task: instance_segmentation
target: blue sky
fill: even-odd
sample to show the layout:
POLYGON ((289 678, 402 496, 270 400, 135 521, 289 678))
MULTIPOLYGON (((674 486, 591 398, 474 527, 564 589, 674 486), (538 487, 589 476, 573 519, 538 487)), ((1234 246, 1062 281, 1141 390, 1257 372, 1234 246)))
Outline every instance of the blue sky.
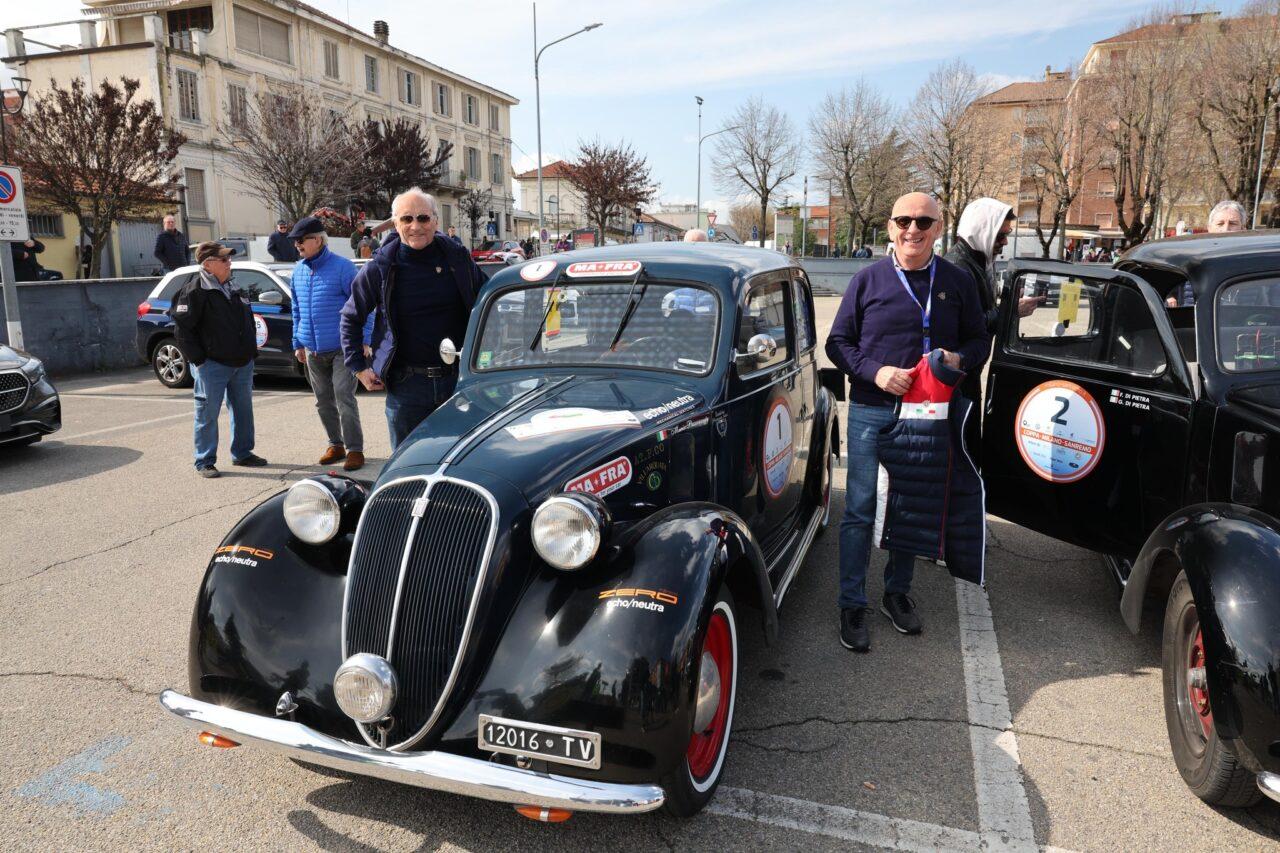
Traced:
MULTIPOLYGON (((933 4, 814 0, 796 6, 752 0, 647 0, 637 3, 544 0, 537 5, 541 45, 597 20, 605 26, 549 48, 542 58, 543 161, 572 155, 579 139, 626 140, 648 158, 663 201, 692 202, 695 196, 697 111, 694 95, 704 96, 703 133, 716 129, 743 100, 757 94, 784 110, 802 131, 821 97, 863 76, 904 107, 935 64, 959 56, 998 84, 1042 77, 1046 64, 1057 69, 1082 58, 1090 43, 1117 33, 1152 4, 1130 0, 1086 0, 1050 5, 1014 0, 958 1, 933 9, 933 4)), ((410 4, 395 0, 307 0, 315 6, 368 32, 375 18, 389 21, 392 44, 517 96, 522 102, 512 111, 516 171, 534 167, 536 146, 532 49, 532 10, 529 2, 410 4)), ((0 28, 79 17, 79 0, 43 0, 38 17, 15 16, 12 3, 0 15, 0 28)), ((703 144, 703 199, 727 216, 730 198, 709 179, 715 140, 703 144)), ((1242 5, 1239 0, 1215 4, 1228 14, 1242 5)), ((58 35, 59 40, 75 40, 74 30, 58 35)))

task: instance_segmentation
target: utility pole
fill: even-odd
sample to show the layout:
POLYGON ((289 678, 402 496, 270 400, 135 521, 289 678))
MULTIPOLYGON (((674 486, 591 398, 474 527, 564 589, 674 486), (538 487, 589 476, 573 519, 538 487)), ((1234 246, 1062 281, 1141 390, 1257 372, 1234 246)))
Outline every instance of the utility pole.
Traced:
MULTIPOLYGON (((1264 98, 1264 119, 1260 142, 1258 172, 1255 187, 1252 222, 1252 229, 1258 229, 1259 212, 1262 196, 1261 191, 1267 127, 1270 111, 1266 106, 1266 98, 1264 98)), ((1274 84, 1275 90, 1274 97, 1280 98, 1280 78, 1277 78, 1274 84)))
POLYGON ((703 98, 700 96, 695 96, 698 108, 698 127, 697 134, 699 142, 697 148, 697 176, 695 222, 695 228, 701 228, 701 155, 700 155, 702 136, 701 128, 702 120, 702 112, 703 98))
POLYGON ((801 210, 802 232, 801 236, 802 238, 800 258, 805 257, 807 234, 807 230, 808 208, 807 204, 808 178, 806 175, 804 179, 803 200, 801 210))

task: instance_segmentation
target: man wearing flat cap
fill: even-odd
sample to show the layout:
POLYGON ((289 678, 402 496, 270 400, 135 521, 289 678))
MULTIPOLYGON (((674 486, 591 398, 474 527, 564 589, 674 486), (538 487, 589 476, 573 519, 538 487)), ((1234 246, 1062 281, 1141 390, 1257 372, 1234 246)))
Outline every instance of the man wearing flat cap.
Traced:
MULTIPOLYGON (((356 382, 354 374, 344 363, 340 332, 341 310, 350 296, 356 272, 353 262, 330 251, 322 222, 317 217, 307 217, 298 221, 288 236, 302 258, 292 272, 293 308, 293 346, 296 359, 306 365, 320 418, 327 434, 328 446, 317 462, 321 465, 331 465, 343 459, 344 470, 353 471, 364 466, 363 435, 355 396, 356 382)), ((364 328, 364 352, 369 355, 374 316, 370 314, 364 328)))
POLYGON ((299 259, 299 253, 294 247, 294 242, 288 224, 283 218, 277 221, 277 228, 268 238, 267 251, 276 262, 283 263, 296 263, 299 259))
POLYGON ((200 267, 197 277, 179 291, 169 312, 175 324, 177 343, 191 364, 194 377, 195 421, 194 425, 195 469, 204 478, 216 478, 220 474, 215 466, 218 443, 218 419, 224 397, 228 404, 232 432, 231 455, 233 465, 255 467, 267 464, 263 458, 254 454, 254 427, 252 405, 252 372, 257 350, 255 326, 249 298, 233 286, 230 257, 235 251, 213 241, 200 243, 195 257, 200 267))

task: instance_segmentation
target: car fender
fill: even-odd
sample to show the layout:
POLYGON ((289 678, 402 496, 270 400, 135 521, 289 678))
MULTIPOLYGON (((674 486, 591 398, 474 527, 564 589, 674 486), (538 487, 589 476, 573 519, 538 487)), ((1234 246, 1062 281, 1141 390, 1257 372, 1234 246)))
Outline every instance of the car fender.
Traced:
POLYGON ((820 505, 823 498, 823 488, 827 470, 824 452, 829 440, 838 457, 840 445, 836 402, 832 393, 827 388, 823 387, 818 390, 815 401, 815 413, 814 422, 807 459, 811 461, 811 468, 806 479, 806 492, 815 505, 820 505))
MULTIPOLYGON (((622 781, 656 781, 684 759, 691 729, 701 655, 700 644, 721 584, 732 571, 730 586, 767 603, 765 621, 776 632, 776 615, 759 551, 740 519, 720 507, 705 503, 687 503, 668 508, 627 531, 595 562, 579 572, 560 572, 548 567, 534 575, 514 610, 480 683, 443 735, 440 745, 449 751, 476 755, 479 714, 600 733, 602 765, 598 772, 551 764, 553 772, 622 781), (751 547, 759 564, 752 566, 751 547)), ((735 597, 739 613, 752 601, 735 597)))
POLYGON ((1280 522, 1265 513, 1229 503, 1204 503, 1187 507, 1164 520, 1149 538, 1137 558, 1122 597, 1121 608, 1127 626, 1136 633, 1140 627, 1143 603, 1149 591, 1167 589, 1178 571, 1185 571, 1200 619, 1208 662, 1206 672, 1215 724, 1221 737, 1239 739, 1247 754, 1241 756, 1255 771, 1261 757, 1270 756, 1269 765, 1279 756, 1272 745, 1280 735, 1280 608, 1280 522))

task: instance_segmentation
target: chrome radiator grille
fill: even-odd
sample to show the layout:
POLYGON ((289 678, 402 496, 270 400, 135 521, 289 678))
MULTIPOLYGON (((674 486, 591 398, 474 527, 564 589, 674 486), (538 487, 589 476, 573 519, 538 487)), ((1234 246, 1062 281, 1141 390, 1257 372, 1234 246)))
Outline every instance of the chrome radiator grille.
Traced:
POLYGON ((19 371, 0 373, 0 413, 5 413, 18 409, 25 401, 28 393, 29 383, 25 375, 19 371))

